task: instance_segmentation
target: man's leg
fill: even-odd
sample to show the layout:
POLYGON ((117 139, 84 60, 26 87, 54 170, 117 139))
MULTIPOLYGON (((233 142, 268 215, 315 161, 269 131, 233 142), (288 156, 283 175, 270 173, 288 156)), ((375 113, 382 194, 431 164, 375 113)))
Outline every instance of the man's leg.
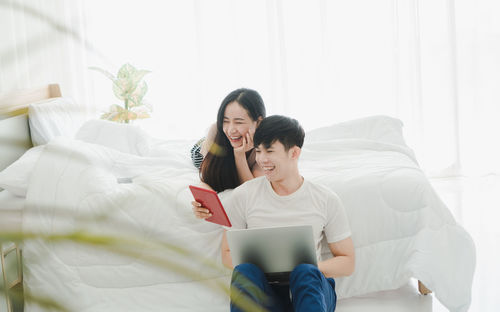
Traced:
MULTIPOLYGON (((261 269, 254 265, 249 263, 245 263, 237 266, 234 269, 231 282, 231 289, 236 288, 243 294, 240 294, 270 311, 283 311, 281 300, 276 295, 272 288, 269 284, 264 274, 261 269)), ((231 311, 244 311, 235 305, 234 301, 241 297, 237 296, 231 299, 231 311)))
POLYGON ((332 312, 335 310, 336 304, 335 281, 331 278, 326 278, 319 270, 316 266, 309 264, 299 264, 292 272, 290 276, 290 288, 292 295, 292 301, 295 311, 325 311, 332 312))

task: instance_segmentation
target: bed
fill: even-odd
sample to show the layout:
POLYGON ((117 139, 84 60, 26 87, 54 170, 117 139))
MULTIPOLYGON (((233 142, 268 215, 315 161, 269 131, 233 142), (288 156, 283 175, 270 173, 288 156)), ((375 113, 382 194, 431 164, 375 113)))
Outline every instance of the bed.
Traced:
MULTIPOLYGON (((51 84, 45 86, 13 92, 0 98, 0 172, 22 156, 27 150, 33 147, 29 130, 28 113, 28 104, 62 96, 58 84, 51 84)), ((14 308, 21 309, 12 300, 12 296, 8 296, 8 291, 12 292, 21 288, 22 279, 21 256, 21 252, 17 244, 13 242, 2 241, 0 258, 1 264, 2 281, 1 285, 7 290, 0 300, 1 307, 8 311, 14 310, 14 308)), ((24 207, 25 200, 23 197, 17 196, 7 190, 0 189, 0 228, 4 231, 20 231, 21 227, 21 214, 24 207)))
MULTIPOLYGON (((58 136, 37 148, 31 148, 17 161, 13 158, 6 163, 26 168, 22 225, 25 237, 23 251, 25 292, 43 298, 52 298, 74 311, 140 310, 163 311, 228 311, 227 290, 231 272, 221 267, 219 246, 222 230, 219 226, 195 219, 191 212, 188 185, 198 183, 198 174, 191 163, 188 152, 194 140, 157 140, 136 127, 92 119, 82 125, 73 136, 58 136)), ((337 294, 340 299, 404 286, 411 277, 419 280, 419 290, 424 294, 431 291, 451 311, 467 311, 471 298, 471 287, 475 264, 474 243, 466 231, 458 224, 432 188, 419 166, 412 151, 403 141, 401 120, 385 116, 372 116, 313 130, 307 133, 299 167, 304 177, 333 189, 343 201, 350 221, 356 252, 356 271, 352 276, 337 279, 337 294)), ((26 302, 25 311, 38 311, 44 309, 34 302, 26 302)), ((232 194, 229 190, 219 194, 223 203, 232 194)))

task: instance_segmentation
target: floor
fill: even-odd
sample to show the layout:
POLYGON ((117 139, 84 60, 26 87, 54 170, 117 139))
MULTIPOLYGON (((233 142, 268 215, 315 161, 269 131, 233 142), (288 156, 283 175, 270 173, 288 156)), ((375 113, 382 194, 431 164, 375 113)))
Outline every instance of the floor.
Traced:
MULTIPOLYGON (((431 183, 453 214, 458 223, 466 229, 472 237, 476 246, 476 270, 473 283, 472 302, 469 312, 492 312, 500 311, 500 182, 500 176, 491 175, 486 177, 468 178, 453 178, 431 179, 431 183)), ((418 294, 416 280, 397 290, 374 293, 366 296, 339 300, 336 312, 357 312, 366 311, 375 312, 379 311, 390 312, 442 312, 449 311, 432 295, 423 296, 418 294)))

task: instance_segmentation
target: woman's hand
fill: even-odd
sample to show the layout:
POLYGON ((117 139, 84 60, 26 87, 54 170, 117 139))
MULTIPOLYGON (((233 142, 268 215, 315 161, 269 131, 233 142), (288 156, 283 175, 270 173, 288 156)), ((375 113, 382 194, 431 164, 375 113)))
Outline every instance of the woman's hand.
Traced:
POLYGON ((254 137, 255 129, 251 128, 250 128, 248 132, 243 136, 242 140, 242 144, 240 147, 234 148, 234 151, 235 155, 239 153, 245 153, 248 151, 249 151, 254 148, 253 135, 254 137))
POLYGON ((202 204, 196 201, 192 201, 191 203, 193 207, 192 209, 195 216, 199 219, 205 219, 211 217, 212 215, 209 210, 201 205, 202 204))

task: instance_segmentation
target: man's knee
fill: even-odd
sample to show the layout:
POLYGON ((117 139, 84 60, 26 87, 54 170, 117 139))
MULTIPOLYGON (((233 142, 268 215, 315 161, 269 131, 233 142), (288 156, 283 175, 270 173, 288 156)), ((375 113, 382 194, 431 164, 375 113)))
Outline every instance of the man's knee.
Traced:
MULTIPOLYGON (((244 293, 260 304, 268 303, 269 299, 265 292, 267 281, 263 272, 260 268, 253 264, 249 263, 243 263, 235 267, 233 271, 231 283, 231 288, 237 288, 241 292, 240 295, 244 293)), ((232 297, 231 301, 232 300, 237 297, 232 297)))
POLYGON ((294 284, 295 282, 299 281, 303 281, 313 279, 320 279, 322 274, 319 269, 315 266, 311 264, 301 264, 297 266, 296 266, 290 275, 290 283, 294 284))
POLYGON ((259 281, 266 277, 265 276, 263 272, 260 268, 253 264, 249 263, 244 263, 237 265, 234 269, 232 275, 232 282, 239 282, 244 284, 248 280, 259 281))
POLYGON ((327 279, 316 266, 309 264, 301 264, 295 267, 290 276, 290 291, 291 289, 293 303, 296 311, 334 311, 336 303, 335 284, 333 279, 329 278, 327 279))
POLYGON ((250 274, 248 275, 263 274, 262 271, 262 270, 255 265, 251 263, 243 263, 236 266, 233 271, 233 277, 236 271, 236 273, 239 273, 245 275, 250 274))

